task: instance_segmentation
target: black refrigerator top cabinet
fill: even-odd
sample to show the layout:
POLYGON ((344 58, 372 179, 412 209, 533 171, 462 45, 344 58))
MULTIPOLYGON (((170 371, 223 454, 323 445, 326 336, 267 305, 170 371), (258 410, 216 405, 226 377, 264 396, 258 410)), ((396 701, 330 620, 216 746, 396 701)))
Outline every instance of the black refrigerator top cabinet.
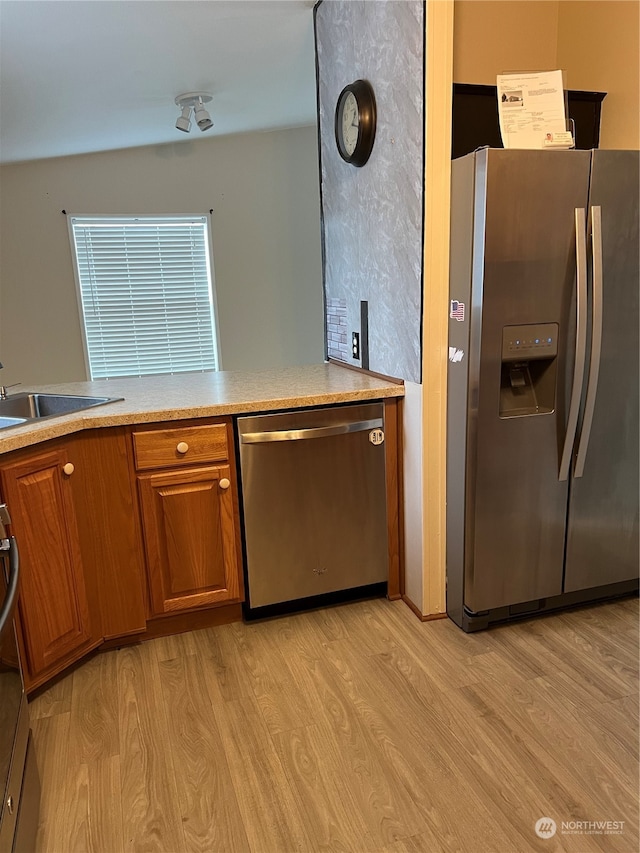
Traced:
POLYGON ((640 258, 638 202, 640 151, 544 151, 485 149, 453 161, 449 324, 447 494, 447 613, 466 632, 484 628, 492 623, 637 591, 639 568, 639 354, 638 350, 640 258))

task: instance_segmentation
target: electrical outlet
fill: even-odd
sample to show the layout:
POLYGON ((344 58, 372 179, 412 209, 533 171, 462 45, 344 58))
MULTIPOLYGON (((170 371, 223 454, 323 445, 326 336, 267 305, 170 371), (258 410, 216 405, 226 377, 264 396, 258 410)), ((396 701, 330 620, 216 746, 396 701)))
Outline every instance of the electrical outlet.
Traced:
POLYGON ((354 359, 359 360, 360 358, 360 334, 357 332, 352 332, 352 355, 354 359))

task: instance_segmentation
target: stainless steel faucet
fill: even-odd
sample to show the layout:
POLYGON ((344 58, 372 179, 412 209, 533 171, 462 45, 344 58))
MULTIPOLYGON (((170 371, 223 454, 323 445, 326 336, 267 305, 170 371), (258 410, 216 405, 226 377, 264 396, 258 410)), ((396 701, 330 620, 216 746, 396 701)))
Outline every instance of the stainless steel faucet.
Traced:
MULTIPOLYGON (((6 399, 7 395, 7 389, 22 384, 20 383, 14 383, 8 386, 0 385, 0 400, 6 399)), ((3 369, 3 365, 0 361, 0 369, 3 369)))

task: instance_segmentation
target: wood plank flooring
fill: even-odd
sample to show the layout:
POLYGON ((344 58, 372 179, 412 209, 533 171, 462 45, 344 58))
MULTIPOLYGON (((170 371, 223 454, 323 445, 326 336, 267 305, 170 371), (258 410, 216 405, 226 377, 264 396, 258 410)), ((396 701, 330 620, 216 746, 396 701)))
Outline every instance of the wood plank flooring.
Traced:
POLYGON ((324 851, 363 853, 520 853, 548 851, 637 853, 638 848, 638 600, 633 598, 466 635, 448 620, 420 623, 403 603, 379 599, 252 624, 235 623, 98 654, 32 702, 31 714, 43 792, 37 851, 44 853, 159 851, 163 853, 273 853, 324 851), (539 838, 533 829, 540 817, 553 818, 558 828, 553 838, 539 838), (583 822, 618 821, 617 834, 583 822))

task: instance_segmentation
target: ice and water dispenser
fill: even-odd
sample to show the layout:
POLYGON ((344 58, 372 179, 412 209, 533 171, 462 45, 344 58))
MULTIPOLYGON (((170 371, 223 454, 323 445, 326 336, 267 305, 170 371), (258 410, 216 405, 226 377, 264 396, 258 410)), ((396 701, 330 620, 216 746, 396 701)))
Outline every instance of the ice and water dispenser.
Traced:
POLYGON ((504 326, 502 337, 500 402, 500 417, 505 418, 547 413, 554 411, 557 370, 557 354, 558 324, 553 323, 504 326))

